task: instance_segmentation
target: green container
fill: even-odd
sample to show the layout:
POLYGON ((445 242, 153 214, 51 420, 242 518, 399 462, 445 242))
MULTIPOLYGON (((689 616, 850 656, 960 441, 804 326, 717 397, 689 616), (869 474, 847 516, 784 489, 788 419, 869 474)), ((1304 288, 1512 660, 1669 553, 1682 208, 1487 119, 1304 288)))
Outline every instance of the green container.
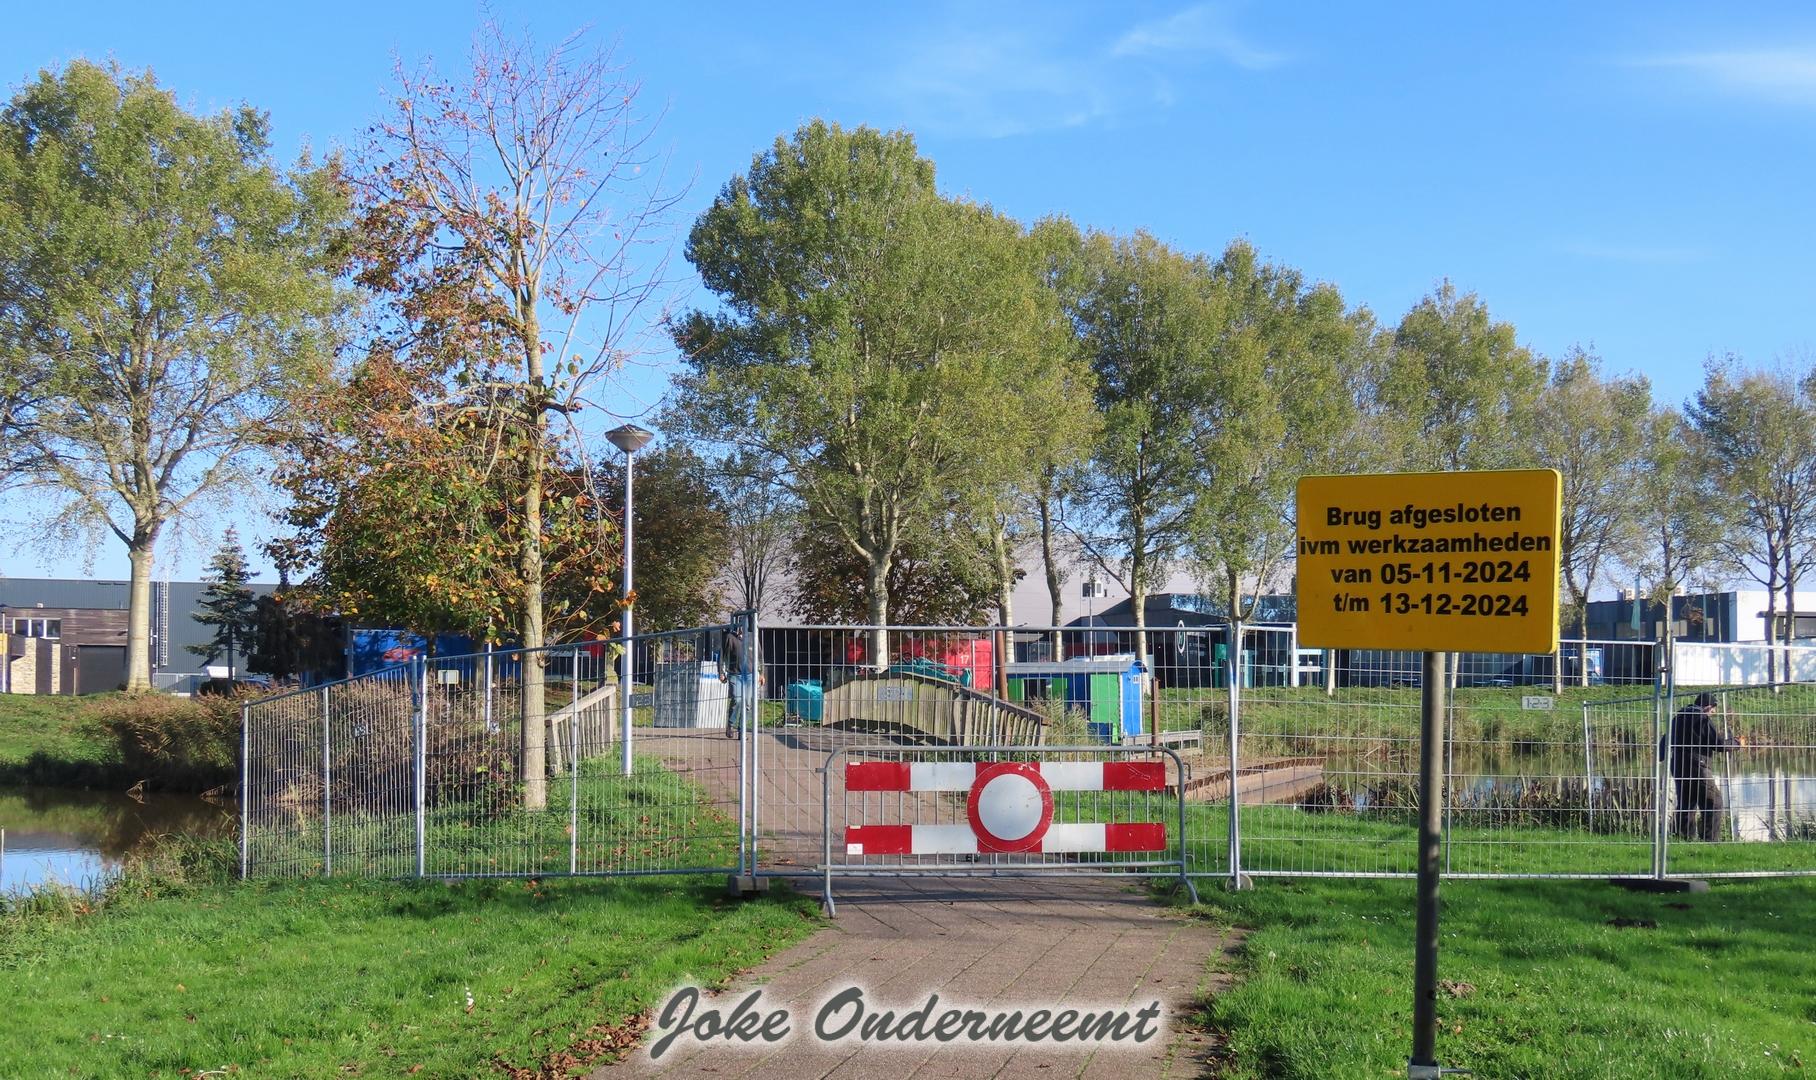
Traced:
POLYGON ((787 686, 785 698, 785 710, 787 715, 805 722, 817 724, 822 721, 824 704, 824 690, 820 682, 813 680, 801 680, 787 686))

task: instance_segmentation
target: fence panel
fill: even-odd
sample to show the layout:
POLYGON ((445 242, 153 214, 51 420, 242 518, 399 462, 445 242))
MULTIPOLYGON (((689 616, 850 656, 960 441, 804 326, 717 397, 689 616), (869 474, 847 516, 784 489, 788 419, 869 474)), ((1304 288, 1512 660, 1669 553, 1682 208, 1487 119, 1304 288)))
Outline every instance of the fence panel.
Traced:
POLYGON ((356 678, 253 702, 245 709, 242 867, 247 876, 371 875, 456 877, 726 871, 737 867, 741 848, 742 726, 727 722, 730 693, 717 674, 724 627, 640 636, 631 642, 634 687, 627 716, 618 671, 623 642, 598 642, 419 659, 356 678), (532 664, 542 672, 543 768, 534 783, 525 769, 526 670, 532 664))
POLYGON ((1669 833, 1664 852, 1666 871, 1675 876, 1707 877, 1816 874, 1816 684, 1775 684, 1678 693, 1673 696, 1664 748, 1669 774, 1669 833), (1705 698, 1714 702, 1707 736, 1697 736, 1696 707, 1705 698))
MULTIPOLYGON (((633 704, 628 773, 626 749, 613 734, 605 753, 583 753, 578 767, 579 785, 577 867, 582 873, 666 873, 705 869, 734 870, 739 861, 745 722, 731 714, 734 694, 721 676, 724 628, 656 635, 642 639, 635 659, 639 675, 633 704)), ((590 727, 583 715, 573 729, 585 733, 590 727)))
MULTIPOLYGON (((724 870, 806 876, 825 872, 828 760, 866 746, 959 756, 986 747, 1088 747, 1168 756, 1185 813, 1175 827, 1191 876, 1414 874, 1421 666, 1415 653, 1301 649, 1292 626, 1243 626, 1240 637, 1211 621, 1166 627, 997 628, 821 626, 754 629, 747 647, 757 674, 742 722, 729 719, 734 695, 719 673, 725 626, 639 636, 630 645, 631 693, 621 687, 622 642, 592 642, 429 659, 252 703, 245 709, 242 861, 247 876, 628 874, 724 870), (524 774, 525 670, 542 670, 545 761, 537 784, 524 774)), ((1810 647, 1679 643, 1671 666, 1651 643, 1567 641, 1556 655, 1473 657, 1459 668, 1445 725, 1444 867, 1458 877, 1816 873, 1816 686, 1779 684, 1714 686, 1718 717, 1738 743, 1689 775, 1672 775, 1669 722, 1711 677, 1801 672, 1816 659, 1810 647), (1657 666, 1673 671, 1678 690, 1655 685, 1650 696, 1623 681, 1657 666)))
MULTIPOLYGON (((1651 755, 1651 702, 1636 714, 1585 711, 1585 704, 1614 700, 1624 688, 1604 682, 1584 687, 1580 676, 1560 694, 1551 656, 1479 656, 1458 671, 1445 722, 1445 872, 1458 876, 1608 876, 1651 873, 1656 810, 1651 755)), ((1416 873, 1421 672, 1418 654, 1345 649, 1331 655, 1340 665, 1310 685, 1244 688, 1239 701, 1239 766, 1244 772, 1268 762, 1300 767, 1288 797, 1258 799, 1239 808, 1242 872, 1253 875, 1401 876, 1416 873)))
POLYGON ((1281 782, 1244 795, 1238 808, 1241 872, 1250 875, 1325 875, 1370 876, 1408 874, 1416 871, 1417 803, 1420 704, 1417 688, 1370 686, 1383 671, 1396 668, 1373 655, 1362 658, 1362 668, 1336 670, 1338 688, 1328 694, 1323 685, 1243 688, 1238 705, 1237 769, 1242 774, 1273 772, 1281 782))
POLYGON ((318 723, 326 719, 329 736, 326 774, 318 778, 328 793, 332 861, 323 872, 373 876, 399 876, 416 872, 416 772, 422 683, 420 666, 406 665, 304 692, 299 701, 313 701, 318 723))
POLYGON ((324 721, 318 692, 301 691, 248 704, 243 711, 241 798, 242 828, 242 871, 273 877, 311 877, 323 871, 326 849, 323 832, 323 769, 324 721))

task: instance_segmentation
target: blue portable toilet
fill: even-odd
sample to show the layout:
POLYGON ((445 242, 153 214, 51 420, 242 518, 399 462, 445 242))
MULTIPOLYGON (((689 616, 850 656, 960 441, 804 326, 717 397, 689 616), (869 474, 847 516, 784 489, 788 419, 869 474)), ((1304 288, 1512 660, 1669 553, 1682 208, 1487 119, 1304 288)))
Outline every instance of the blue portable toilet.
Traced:
POLYGON ((1144 731, 1142 695, 1147 668, 1131 653, 1080 657, 1060 662, 1010 663, 1006 667, 1009 700, 1021 704, 1055 699, 1085 714, 1091 738, 1098 741, 1118 742, 1139 737, 1144 731))

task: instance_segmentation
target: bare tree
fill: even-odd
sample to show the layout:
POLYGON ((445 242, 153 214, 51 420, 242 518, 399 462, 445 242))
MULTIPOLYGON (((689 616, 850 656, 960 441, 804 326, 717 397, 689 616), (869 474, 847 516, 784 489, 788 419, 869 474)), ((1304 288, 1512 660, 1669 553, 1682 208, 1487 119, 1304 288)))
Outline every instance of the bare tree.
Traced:
MULTIPOLYGON (((658 325, 670 236, 668 217, 680 194, 666 190, 648 119, 638 111, 638 89, 608 51, 585 46, 579 33, 545 51, 489 22, 476 34, 464 82, 443 82, 429 69, 398 68, 396 112, 376 126, 363 186, 371 206, 411 224, 426 241, 401 272, 406 289, 431 299, 451 276, 482 302, 472 307, 481 325, 467 327, 427 301, 413 307, 459 332, 498 330, 505 342, 504 364, 493 374, 497 399, 510 402, 519 453, 518 637, 525 649, 546 644, 544 503, 564 454, 584 460, 582 420, 596 390, 637 351, 643 335, 658 325), (464 274, 444 274, 450 263, 464 267, 464 274)), ((522 757, 526 806, 539 809, 546 801, 543 667, 525 664, 522 757)))
POLYGON ((722 502, 726 519, 731 571, 736 600, 742 609, 761 613, 771 594, 771 583, 778 569, 787 561, 793 539, 800 531, 800 516, 785 488, 763 469, 755 457, 743 454, 721 464, 722 502))

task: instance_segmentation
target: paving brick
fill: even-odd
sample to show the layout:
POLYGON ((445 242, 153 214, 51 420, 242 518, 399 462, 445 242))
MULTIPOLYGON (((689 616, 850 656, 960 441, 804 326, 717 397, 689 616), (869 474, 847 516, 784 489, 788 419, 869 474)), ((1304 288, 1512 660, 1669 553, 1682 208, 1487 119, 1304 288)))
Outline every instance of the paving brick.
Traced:
MULTIPOLYGON (((905 876, 841 877, 835 883, 838 917, 831 924, 748 973, 717 999, 725 1009, 752 986, 765 986, 764 1008, 788 1007, 794 1017, 795 1037, 781 1048, 678 1044, 660 1063, 650 1063, 645 1050, 595 1073, 596 1080, 652 1075, 721 1077, 742 1080, 957 1078, 964 1080, 1083 1077, 1150 1078, 1199 1075, 1206 1047, 1183 1023, 1204 991, 1216 988, 1207 963, 1231 945, 1217 930, 1154 904, 1140 891, 1110 879, 1085 877, 905 876), (811 1034, 815 1011, 829 994, 853 984, 865 987, 869 1007, 915 1008, 933 991, 946 1003, 997 1009, 1138 1006, 1159 998, 1168 1012, 1165 1045, 1128 1049, 1073 1044, 959 1046, 930 1043, 896 1047, 819 1044, 811 1034)), ((810 866, 820 858, 819 785, 803 779, 825 759, 826 750, 798 736, 764 736, 760 819, 765 853, 783 865, 810 866)), ((712 749, 730 758, 736 744, 718 739, 712 749)), ((710 787, 729 772, 718 770, 702 779, 710 787)), ((808 878, 800 886, 818 894, 820 879, 808 878)), ((835 827, 842 823, 843 807, 835 807, 835 827)))

